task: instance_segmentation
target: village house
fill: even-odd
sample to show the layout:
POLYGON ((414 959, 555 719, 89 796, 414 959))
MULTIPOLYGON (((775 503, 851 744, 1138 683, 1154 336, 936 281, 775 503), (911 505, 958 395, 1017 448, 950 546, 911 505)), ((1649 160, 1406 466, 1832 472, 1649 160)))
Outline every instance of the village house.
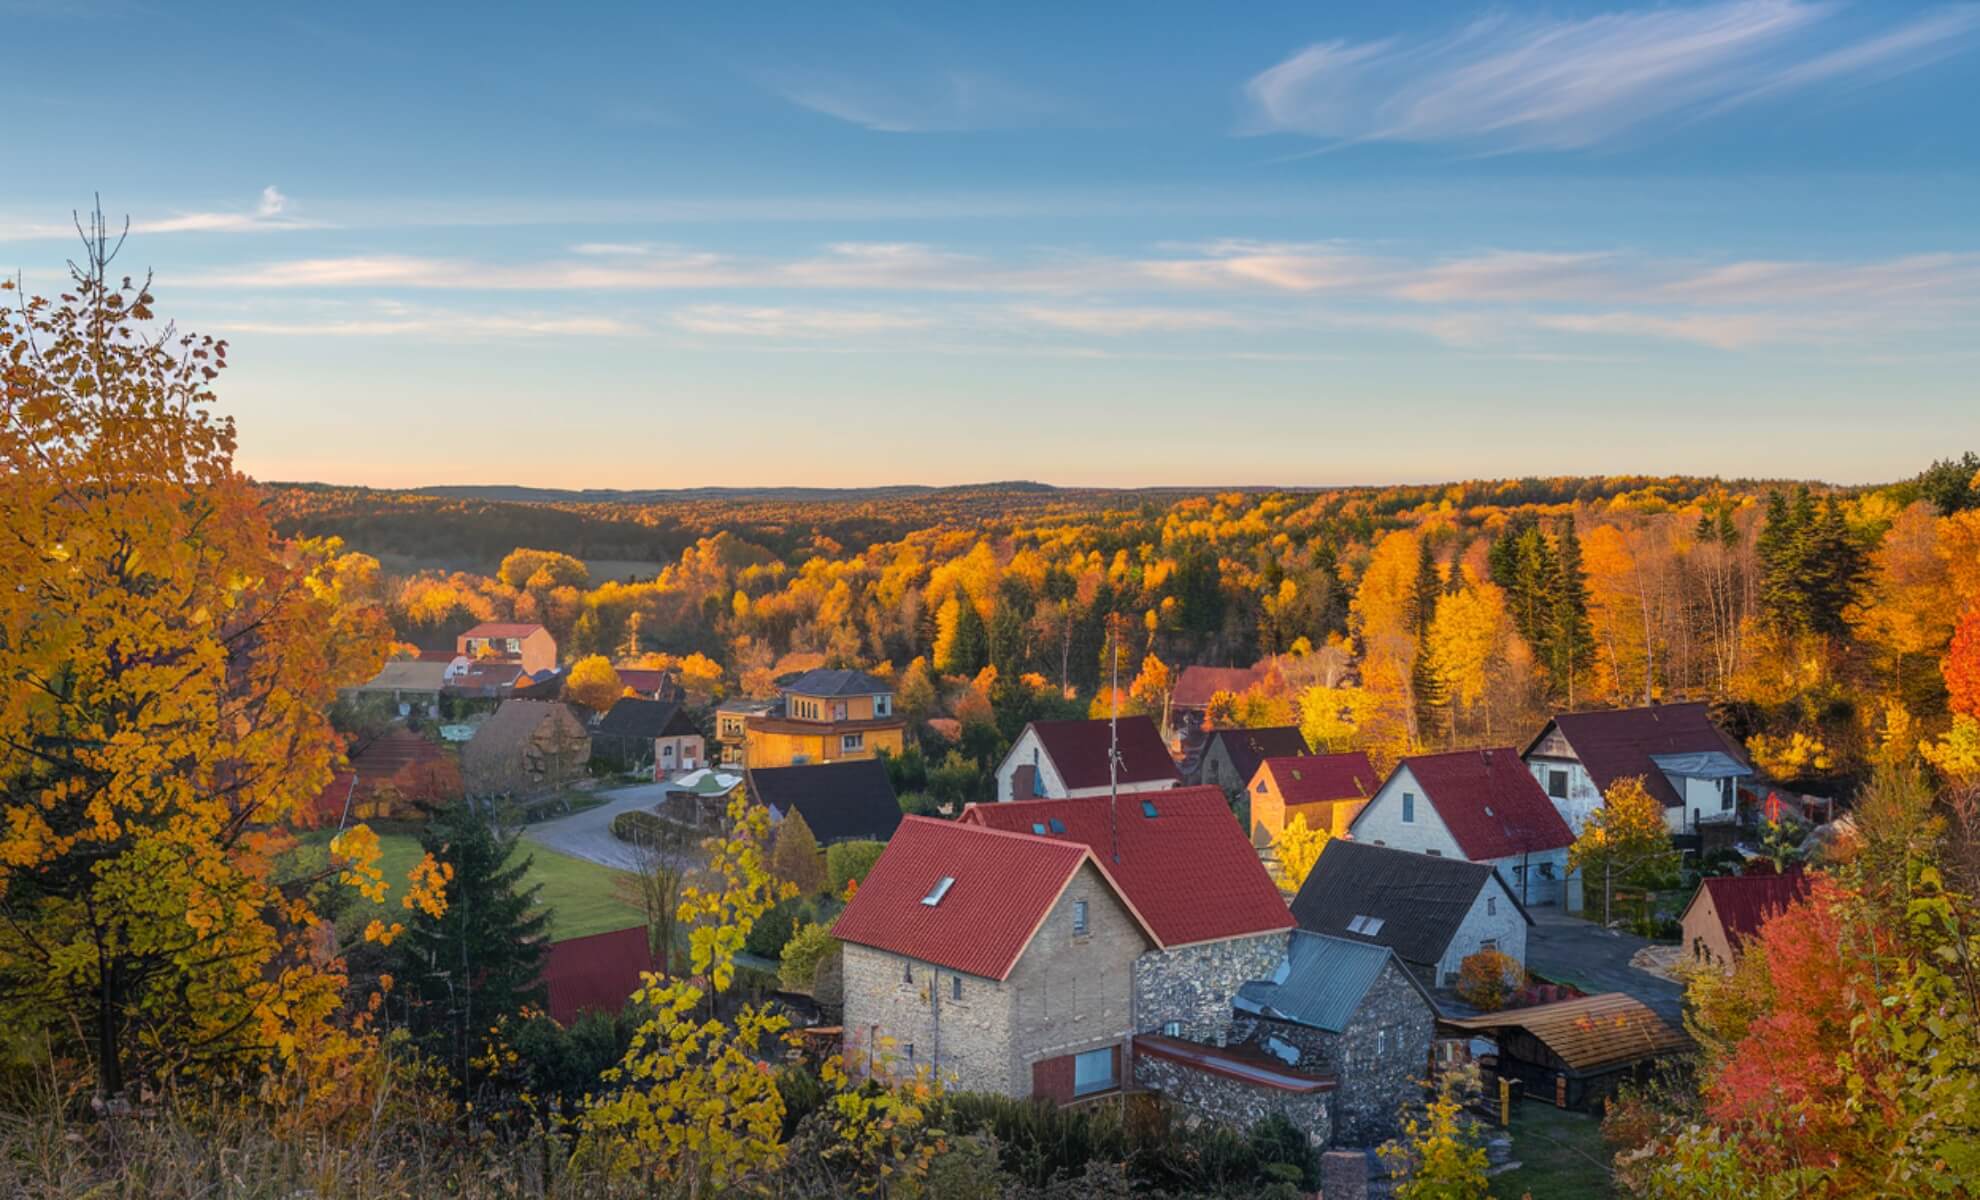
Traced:
POLYGON ((1430 855, 1452 857, 1496 867, 1525 906, 1559 904, 1566 889, 1569 907, 1580 908, 1579 886, 1563 889, 1568 880, 1567 853, 1575 837, 1517 753, 1510 747, 1412 756, 1402 759, 1348 828, 1353 840, 1430 855))
POLYGON ((1682 945, 1693 963, 1731 970, 1748 939, 1755 937, 1766 921, 1808 896, 1812 877, 1798 869, 1782 873, 1766 870, 1751 874, 1703 879, 1681 915, 1682 945))
POLYGON ((1268 758, 1261 762, 1248 782, 1251 841, 1261 851, 1273 845, 1296 816, 1304 819, 1307 828, 1326 831, 1331 837, 1343 835, 1374 789, 1378 777, 1365 752, 1268 758))
POLYGON ((1464 958, 1490 948, 1525 963, 1527 928, 1534 922, 1494 867, 1341 839, 1330 840, 1290 907, 1300 928, 1349 940, 1387 946, 1423 981, 1434 988, 1454 986, 1464 958))
POLYGON ((472 798, 510 797, 523 798, 550 793, 582 776, 591 754, 589 732, 568 706, 557 701, 510 699, 479 727, 461 752, 461 769, 465 793, 472 798))
POLYGON ((1259 766, 1268 758, 1307 756, 1311 751, 1295 725, 1257 728, 1221 728, 1209 731, 1194 767, 1191 782, 1220 787, 1233 796, 1244 791, 1257 772, 1259 766))
POLYGON ((1047 798, 1072 798, 1107 794, 1112 786, 1123 794, 1169 789, 1181 784, 1181 776, 1152 720, 1145 716, 1131 716, 1118 719, 1118 768, 1110 772, 1110 747, 1115 744, 1109 720, 1070 720, 1036 721, 1027 724, 997 768, 996 798, 1001 801, 1047 798))
POLYGON ((1603 804, 1603 792, 1622 779, 1641 776, 1649 793, 1664 806, 1666 823, 1672 833, 1695 833, 1708 826, 1731 827, 1737 820, 1737 795, 1741 782, 1754 776, 1752 765, 1743 749, 1714 724, 1704 703, 1678 703, 1628 709, 1555 714, 1521 755, 1569 827, 1578 834, 1592 812, 1603 804))
POLYGON ((1334 1101, 1333 1141, 1346 1146, 1376 1145, 1397 1133, 1397 1113, 1421 1095, 1420 1081, 1428 1069, 1438 1008, 1419 980, 1388 947, 1300 930, 1293 932, 1286 955, 1270 977, 1244 984, 1235 999, 1242 1036, 1292 1067, 1337 1078, 1340 1082, 1334 1101))
POLYGON ((875 758, 820 764, 747 769, 744 783, 751 800, 768 808, 772 821, 780 824, 794 813, 807 827, 820 847, 851 840, 889 841, 901 821, 901 813, 885 764, 875 758))
POLYGON ((388 661, 371 680, 345 690, 345 694, 358 698, 387 697, 399 717, 409 717, 416 714, 437 720, 441 693, 446 683, 448 671, 446 663, 414 659, 388 661))
POLYGON ((831 931, 843 943, 845 1048, 849 1059, 898 1076, 925 1067, 959 1087, 1020 1098, 1038 1096, 1065 1103, 1120 1091, 1134 1027, 1132 974, 1135 960, 1156 944, 1156 937, 1085 843, 992 829, 980 824, 907 816, 831 931))
MULTIPOLYGON (((856 670, 819 668, 779 684, 780 698, 764 711, 742 713, 744 766, 773 767, 875 757, 880 750, 898 756, 903 750, 906 721, 895 712, 893 687, 869 674, 856 670)), ((718 738, 724 719, 718 715, 718 738)))
POLYGON ((437 806, 459 798, 462 793, 462 772, 452 751, 418 732, 396 724, 376 736, 349 746, 345 768, 338 770, 311 807, 309 822, 320 827, 341 828, 354 821, 417 817, 422 806, 437 806))
POLYGON ((460 634, 456 644, 457 653, 472 660, 491 660, 516 663, 526 675, 534 677, 555 669, 558 661, 556 643, 549 631, 539 624, 523 622, 483 622, 460 634))
POLYGON ((1152 931, 1154 945, 1133 962, 1135 1029, 1212 1045, 1229 1041, 1233 997, 1244 982, 1268 976, 1282 958, 1293 921, 1283 899, 1231 816, 1222 791, 1209 786, 1128 794, 1113 802, 1106 796, 970 805, 959 822, 1073 842, 1090 849, 1152 931))
POLYGON ((719 765, 740 767, 745 764, 747 741, 747 722, 750 717, 766 715, 776 708, 777 701, 768 699, 732 698, 719 702, 715 709, 717 756, 719 765))
POLYGON ((1179 673, 1170 694, 1168 720, 1170 727, 1180 730, 1201 730, 1212 699, 1220 691, 1240 695, 1271 678, 1268 664, 1261 663, 1245 668, 1188 665, 1179 673))
POLYGON ((703 734, 680 703, 623 696, 600 718, 591 733, 593 757, 614 762, 629 770, 651 770, 656 779, 706 765, 703 734))

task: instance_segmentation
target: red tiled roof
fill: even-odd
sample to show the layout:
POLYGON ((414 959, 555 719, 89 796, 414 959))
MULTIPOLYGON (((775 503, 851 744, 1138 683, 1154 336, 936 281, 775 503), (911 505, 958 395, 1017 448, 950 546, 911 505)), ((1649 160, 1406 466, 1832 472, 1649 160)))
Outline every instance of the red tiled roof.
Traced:
POLYGON ((513 638, 524 638, 545 628, 537 623, 513 622, 482 622, 467 630, 459 636, 466 638, 481 638, 490 637, 513 638))
POLYGON ((1293 918, 1243 830, 1233 818, 1222 790, 1212 785, 1120 796, 1111 829, 1108 798, 1046 799, 970 805, 959 819, 961 823, 1036 835, 1041 825, 1047 837, 1084 845, 1103 863, 1165 948, 1293 928, 1293 918), (1120 859, 1114 861, 1112 847, 1117 833, 1120 859), (1154 805, 1156 817, 1145 816, 1144 804, 1154 805), (1052 827, 1055 820, 1065 828, 1062 834, 1052 827))
POLYGON ((1767 920, 1807 896, 1811 887, 1811 879, 1804 871, 1796 870, 1781 874, 1767 873, 1708 878, 1702 881, 1701 891, 1711 896, 1714 908, 1730 942, 1736 946, 1756 934, 1767 920))
POLYGON ((1250 1046, 1218 1047, 1155 1034, 1137 1034, 1133 1044, 1135 1053, 1164 1059, 1186 1068, 1218 1076, 1252 1086, 1304 1094, 1336 1090, 1339 1085, 1338 1077, 1301 1072, 1250 1046))
MULTIPOLYGON (((1706 703, 1688 702, 1627 709, 1557 714, 1548 725, 1560 731, 1596 785, 1604 791, 1620 778, 1643 776, 1647 790, 1667 808, 1679 806, 1683 801, 1650 756, 1720 751, 1750 768, 1750 760, 1740 746, 1716 727, 1710 718, 1706 703)), ((1547 734, 1546 727, 1527 749, 1528 755, 1547 734)))
POLYGON ((620 667, 614 669, 622 685, 648 698, 667 681, 668 674, 665 670, 620 667))
POLYGON ((313 801, 311 809, 313 824, 319 827, 337 826, 343 820, 348 804, 354 797, 356 774, 348 770, 340 770, 333 773, 332 779, 313 801))
POLYGON ((1276 757, 1266 759, 1258 770, 1269 772, 1286 804, 1292 805, 1361 798, 1373 795, 1379 778, 1364 751, 1337 754, 1276 757))
POLYGON ((911 816, 905 818, 832 929, 833 937, 995 980, 1006 978, 1079 868, 1090 861, 1108 875, 1084 845, 1055 839, 1008 833, 977 825, 911 816), (944 877, 954 881, 935 905, 923 903, 944 877))
MULTIPOLYGON (((1109 785, 1109 723, 1108 719, 1036 721, 1029 723, 1068 790, 1109 785)), ((1143 783, 1162 780, 1181 782, 1181 776, 1153 721, 1148 716, 1123 716, 1118 721, 1119 783, 1143 783)))
POLYGON ((457 648, 450 646, 442 648, 420 648, 414 661, 450 663, 460 655, 457 648))
POLYGON ((648 930, 644 925, 552 943, 540 971, 547 992, 549 1013, 559 1024, 569 1026, 585 1011, 618 1012, 641 983, 640 972, 658 970, 649 953, 648 930))
POLYGON ((1171 706, 1183 708, 1206 708, 1215 692, 1226 691, 1241 694, 1266 678, 1267 670, 1261 665, 1243 668, 1192 665, 1184 668, 1178 677, 1171 695, 1171 706))
POLYGON ((1535 853, 1567 847, 1575 840, 1573 834, 1514 747, 1409 756, 1397 768, 1407 767, 1468 860, 1482 862, 1523 853, 1535 853))

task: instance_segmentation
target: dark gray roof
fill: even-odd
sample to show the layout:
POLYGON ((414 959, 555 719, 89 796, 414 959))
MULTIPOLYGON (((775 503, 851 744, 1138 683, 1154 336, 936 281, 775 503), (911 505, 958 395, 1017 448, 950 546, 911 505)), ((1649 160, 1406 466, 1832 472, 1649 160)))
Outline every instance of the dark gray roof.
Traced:
POLYGON ((824 697, 850 696, 889 693, 893 690, 892 686, 867 673, 856 670, 818 668, 806 672, 781 686, 783 690, 807 696, 824 697))
POLYGON ((1238 1009, 1298 1023, 1331 1032, 1343 1032, 1388 963, 1396 960, 1399 974, 1422 996, 1434 1015, 1437 1008, 1414 974, 1405 968, 1390 947, 1297 929, 1291 935, 1287 954, 1272 979, 1242 983, 1234 1003, 1238 1009))
POLYGON ((700 732, 678 702, 622 697, 600 720, 593 732, 597 735, 648 739, 666 736, 690 736, 700 732))
POLYGON ((769 768, 751 768, 744 773, 749 794, 758 803, 767 804, 786 814, 795 809, 802 817, 820 846, 852 839, 890 840, 902 817, 884 762, 875 758, 830 763, 769 768))
POLYGON ((1248 783, 1266 758, 1305 756, 1312 753, 1297 726, 1251 728, 1225 728, 1212 731, 1205 745, 1206 754, 1210 744, 1220 741, 1224 744, 1227 756, 1240 779, 1248 783))
POLYGON ((1300 928, 1348 940, 1389 946, 1407 963, 1425 965, 1438 963, 1481 890, 1495 883, 1530 925, 1532 921, 1491 865, 1416 853, 1337 838, 1330 840, 1290 907, 1300 928), (1357 917, 1379 918, 1381 925, 1372 935, 1348 928, 1357 917))

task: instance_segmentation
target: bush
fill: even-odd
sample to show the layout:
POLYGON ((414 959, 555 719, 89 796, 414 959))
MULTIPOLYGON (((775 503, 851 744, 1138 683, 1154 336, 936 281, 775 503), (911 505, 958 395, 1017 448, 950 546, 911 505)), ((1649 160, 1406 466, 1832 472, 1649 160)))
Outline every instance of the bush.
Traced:
POLYGON ((854 880, 863 881, 884 849, 884 842, 860 840, 838 843, 828 848, 826 853, 828 888, 835 895, 843 894, 848 882, 854 880))
POLYGON ((1456 991, 1460 999, 1484 1012, 1501 1010, 1509 998, 1526 986, 1526 972, 1516 959, 1499 951, 1487 949, 1468 956, 1462 960, 1456 991))
POLYGON ((774 959, 779 958, 803 914, 799 901, 793 899, 779 902, 755 921, 745 940, 744 948, 747 953, 763 958, 774 959))
POLYGON ((778 976, 785 990, 802 992, 811 990, 818 965, 825 957, 837 955, 840 944, 832 938, 824 925, 810 923, 794 931, 782 947, 778 976))

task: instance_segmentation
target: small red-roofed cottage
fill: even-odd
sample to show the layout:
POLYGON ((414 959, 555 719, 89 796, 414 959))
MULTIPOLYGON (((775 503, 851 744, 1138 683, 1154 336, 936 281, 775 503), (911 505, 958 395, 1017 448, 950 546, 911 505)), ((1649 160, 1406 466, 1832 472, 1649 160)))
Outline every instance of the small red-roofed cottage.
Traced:
POLYGON ((843 945, 845 1051, 868 1069, 902 1076, 924 1067, 966 1089, 1068 1102, 1120 1090, 1133 1026, 1132 964, 1157 939, 1095 855, 1081 843, 934 819, 907 816, 832 929, 843 945))
POLYGON ((1365 752, 1335 754, 1286 756, 1264 759, 1249 779, 1248 792, 1252 843, 1261 850, 1271 846, 1296 816, 1303 818, 1308 828, 1323 830, 1334 836, 1343 835, 1375 789, 1379 777, 1365 752))
POLYGON ((1762 872, 1752 874, 1704 879, 1681 915, 1683 945, 1694 961, 1731 970, 1746 941, 1755 936, 1766 921, 1810 894, 1811 877, 1798 869, 1784 873, 1762 872))
MULTIPOLYGON (((1573 834, 1515 748, 1504 747, 1404 757, 1348 828, 1353 840, 1430 855, 1456 858, 1497 868, 1523 906, 1561 904, 1568 874, 1567 852, 1574 840, 1573 834)), ((1566 887, 1569 907, 1578 907, 1578 888, 1566 887)))
POLYGON ((998 801, 1107 795, 1111 787, 1125 794, 1174 788, 1182 782, 1181 774, 1152 719, 1139 715, 1119 718, 1117 724, 1104 719, 1034 721, 1025 726, 996 770, 998 801), (1118 758, 1110 769, 1110 754, 1118 758))
POLYGON ((642 986, 641 972, 663 972, 663 966, 653 961, 647 929, 644 925, 554 942, 548 947, 541 971, 550 1017, 567 1028, 587 1010, 616 1015, 624 1008, 632 993, 642 986))
POLYGON ((1231 813, 1222 789, 1205 785, 1121 797, 1117 803, 1103 797, 971 805, 958 821, 1086 846, 1107 871, 1153 932, 1154 944, 1133 962, 1136 1030, 1220 1045, 1227 1040, 1233 1020, 1232 999, 1245 982, 1270 976, 1284 957, 1294 920, 1282 896, 1231 813))
POLYGON ((473 660, 490 660, 515 663, 521 667, 522 673, 532 677, 557 667, 557 647, 553 636, 540 624, 524 622, 482 622, 459 635, 456 647, 459 654, 473 660))

